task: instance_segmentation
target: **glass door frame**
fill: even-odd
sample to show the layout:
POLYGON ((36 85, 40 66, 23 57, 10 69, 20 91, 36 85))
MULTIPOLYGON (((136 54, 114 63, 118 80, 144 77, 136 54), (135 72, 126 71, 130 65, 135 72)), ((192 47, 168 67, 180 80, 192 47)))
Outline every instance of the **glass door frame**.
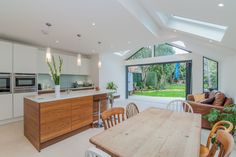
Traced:
POLYGON ((125 87, 126 85, 125 90, 125 97, 127 100, 129 95, 128 86, 128 68, 134 66, 144 66, 149 65, 160 64, 164 64, 181 63, 186 63, 186 99, 188 94, 192 94, 192 60, 184 60, 180 61, 174 61, 170 62, 154 63, 143 64, 127 65, 125 67, 125 74, 126 72, 125 77, 126 77, 125 80, 126 80, 125 87))

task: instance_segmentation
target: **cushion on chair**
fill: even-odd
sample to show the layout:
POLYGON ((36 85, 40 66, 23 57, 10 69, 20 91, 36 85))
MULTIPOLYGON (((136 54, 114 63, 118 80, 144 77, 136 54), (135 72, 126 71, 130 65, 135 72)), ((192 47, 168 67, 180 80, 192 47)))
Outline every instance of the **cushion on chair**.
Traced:
POLYGON ((195 102, 199 102, 205 99, 205 94, 203 93, 201 94, 195 94, 194 97, 195 102))
POLYGON ((215 102, 214 100, 213 105, 218 106, 223 106, 225 101, 225 94, 220 92, 218 92, 215 96, 215 102))
POLYGON ((231 98, 227 98, 226 96, 225 100, 224 105, 229 105, 233 104, 233 99, 231 98))
POLYGON ((211 104, 209 105, 213 104, 214 100, 215 102, 215 97, 211 97, 213 98, 209 98, 202 101, 199 103, 207 104, 211 104))

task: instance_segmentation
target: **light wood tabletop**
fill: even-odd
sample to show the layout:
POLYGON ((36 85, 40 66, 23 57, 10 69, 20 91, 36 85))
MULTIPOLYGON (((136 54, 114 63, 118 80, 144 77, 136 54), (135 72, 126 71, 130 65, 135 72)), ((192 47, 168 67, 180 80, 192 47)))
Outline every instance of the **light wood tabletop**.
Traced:
POLYGON ((201 126, 201 115, 197 114, 188 113, 182 112, 176 112, 168 110, 156 108, 152 107, 147 109, 136 116, 126 120, 123 122, 91 138, 90 137, 90 142, 99 148, 106 152, 112 156, 119 157, 191 157, 199 157, 200 144, 201 126))

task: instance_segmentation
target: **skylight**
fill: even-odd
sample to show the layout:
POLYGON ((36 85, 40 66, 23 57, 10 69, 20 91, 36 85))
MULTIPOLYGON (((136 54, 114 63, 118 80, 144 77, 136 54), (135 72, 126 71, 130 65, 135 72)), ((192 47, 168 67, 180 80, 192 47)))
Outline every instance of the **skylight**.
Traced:
POLYGON ((180 46, 184 48, 186 47, 184 42, 182 41, 172 41, 174 42, 170 42, 176 45, 180 46))
POLYGON ((227 28, 228 27, 219 25, 206 22, 196 20, 182 17, 178 16, 172 15, 173 18, 187 22, 193 23, 206 26, 211 27, 213 27, 219 29, 226 30, 227 28))
POLYGON ((114 54, 122 57, 128 53, 129 51, 130 53, 130 50, 126 50, 124 51, 114 52, 114 54))
POLYGON ((165 25, 169 28, 196 35, 201 37, 220 42, 223 38, 226 31, 228 27, 226 26, 215 24, 203 21, 188 18, 170 14, 168 14, 157 12, 157 14, 164 25, 165 25))

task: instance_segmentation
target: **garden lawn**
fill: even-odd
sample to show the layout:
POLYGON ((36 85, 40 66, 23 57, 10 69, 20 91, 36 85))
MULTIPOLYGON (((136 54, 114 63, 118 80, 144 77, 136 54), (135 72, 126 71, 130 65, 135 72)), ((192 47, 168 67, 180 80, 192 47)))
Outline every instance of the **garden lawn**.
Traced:
POLYGON ((162 90, 155 90, 139 91, 135 91, 134 95, 146 96, 161 97, 184 97, 186 96, 185 89, 185 85, 168 85, 166 89, 162 90))

